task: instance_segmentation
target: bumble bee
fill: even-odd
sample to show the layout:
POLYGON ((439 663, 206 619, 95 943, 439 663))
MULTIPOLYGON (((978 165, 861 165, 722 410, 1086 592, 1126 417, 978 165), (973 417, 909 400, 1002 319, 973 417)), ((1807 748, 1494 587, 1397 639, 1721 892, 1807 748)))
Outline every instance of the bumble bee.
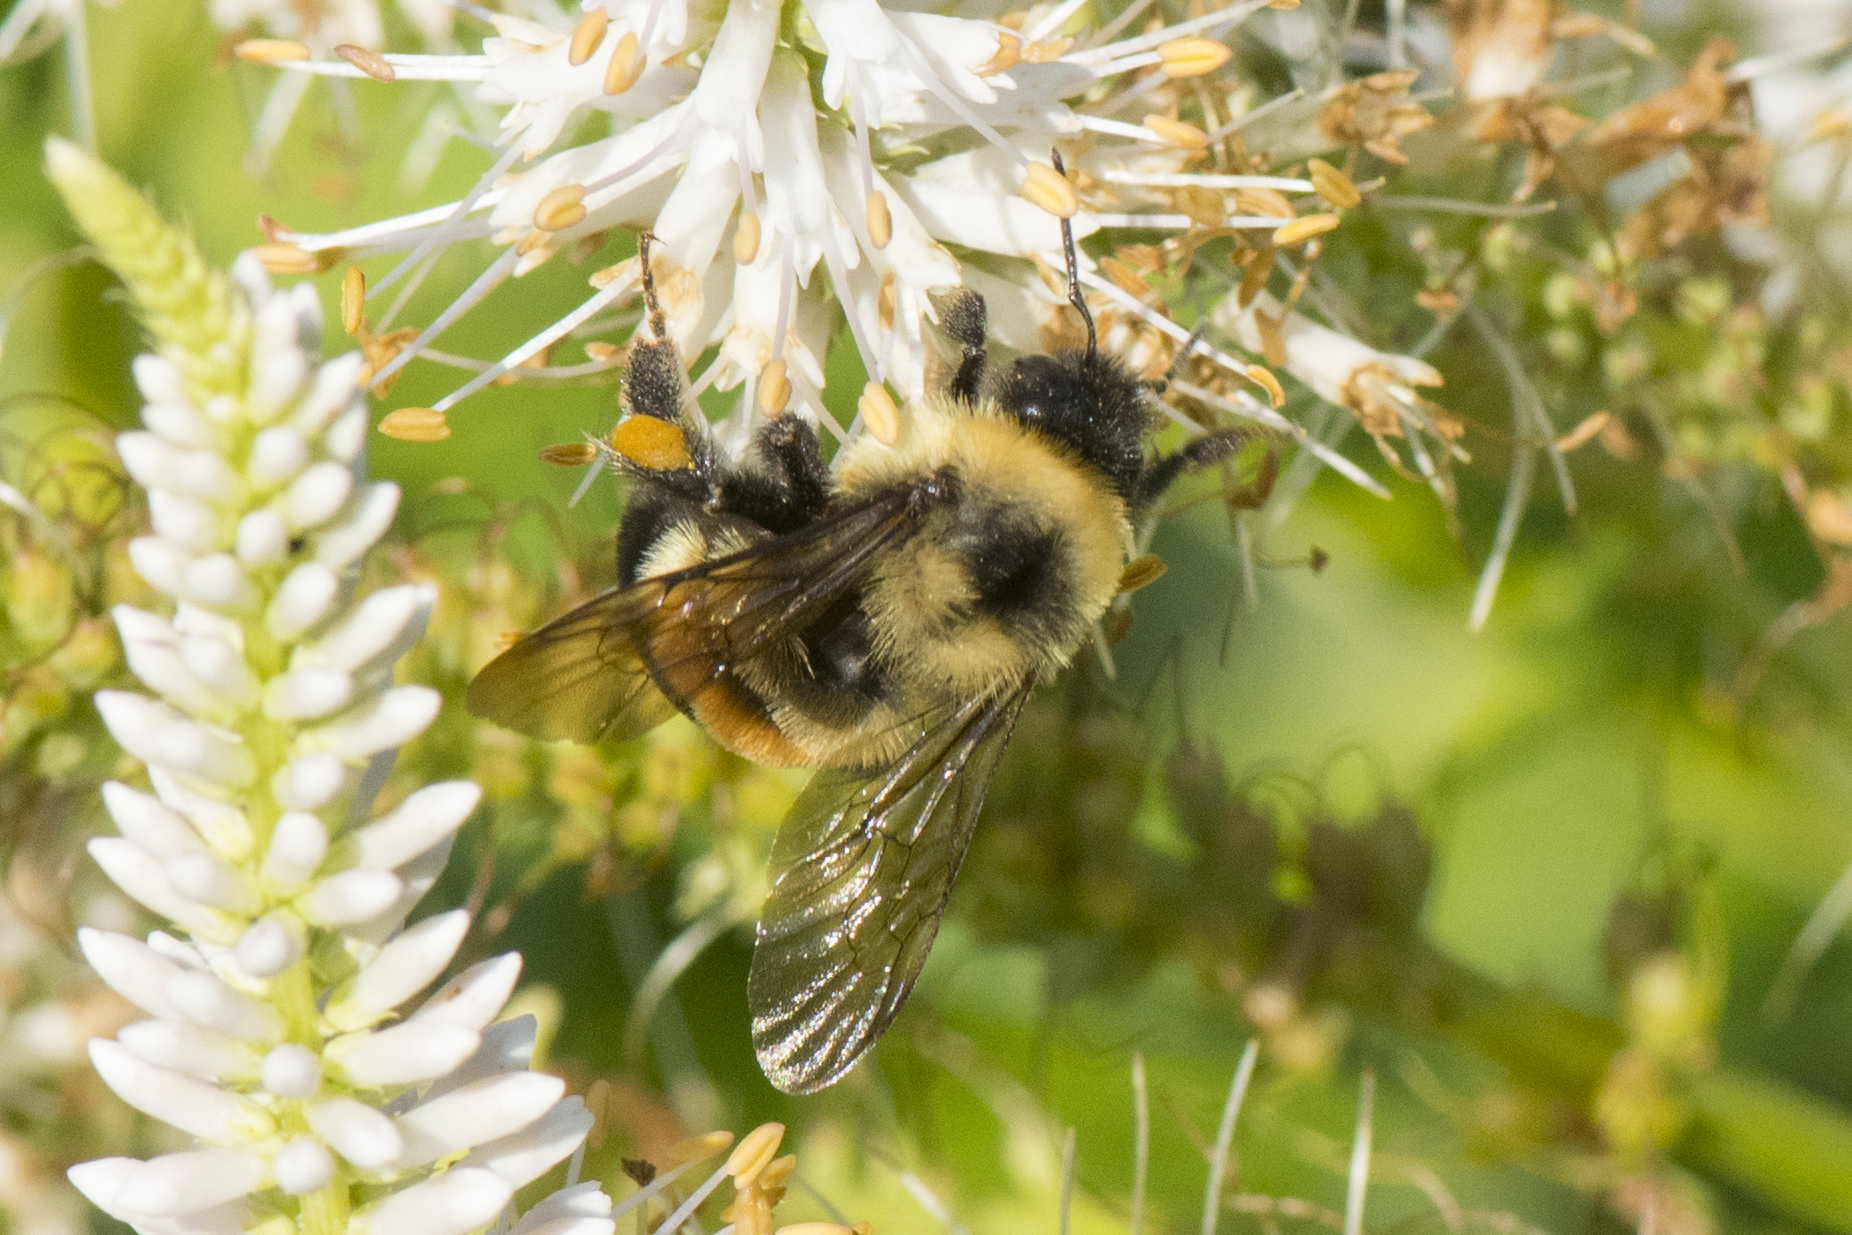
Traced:
POLYGON ((537 738, 594 742, 639 736, 679 711, 699 722, 723 746, 763 764, 819 769, 778 830, 748 984, 754 1048, 765 1075, 783 1092, 809 1093, 837 1081, 892 1023, 925 963, 993 772, 1029 692, 1082 648, 1119 589, 1133 523, 1184 470, 1228 457, 1253 435, 1241 429, 1206 435, 1169 456, 1146 457, 1150 386, 1097 348, 1094 324, 1080 294, 1071 229, 1062 222, 1071 302, 1087 326, 1086 350, 1024 356, 996 372, 987 371, 983 299, 963 289, 941 304, 942 328, 962 352, 946 390, 909 406, 891 447, 863 433, 826 466, 813 427, 788 411, 763 424, 740 461, 719 458, 702 419, 689 409, 684 372, 650 283, 647 235, 639 240, 650 337, 631 345, 626 415, 602 450, 636 482, 617 535, 617 587, 519 640, 473 679, 466 699, 472 713, 537 738))

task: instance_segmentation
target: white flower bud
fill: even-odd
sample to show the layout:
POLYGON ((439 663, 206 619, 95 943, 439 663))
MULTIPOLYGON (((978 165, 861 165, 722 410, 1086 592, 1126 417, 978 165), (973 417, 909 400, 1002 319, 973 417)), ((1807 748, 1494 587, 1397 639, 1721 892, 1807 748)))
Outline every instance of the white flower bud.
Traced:
POLYGON ((236 558, 228 553, 220 552, 193 559, 188 565, 184 576, 183 597, 190 602, 228 613, 243 613, 256 603, 258 594, 236 558))
POLYGON ((203 847, 201 839, 184 817, 155 798, 114 780, 102 785, 103 802, 122 834, 154 857, 163 859, 200 851, 203 847))
POLYGON ((477 1029, 488 1026, 506 1003, 521 972, 522 958, 519 952, 511 952, 476 964, 447 983, 428 999, 414 1015, 418 1018, 435 1018, 477 1029))
POLYGON ((428 918, 389 941, 372 961, 333 994, 323 1012, 324 1019, 338 1030, 357 1030, 376 1023, 435 979, 451 961, 468 931, 470 916, 466 910, 455 910, 428 918))
POLYGON ((352 403, 364 357, 358 352, 351 352, 321 364, 311 389, 298 405, 290 423, 305 436, 312 437, 320 433, 333 418, 352 403))
POLYGON ((320 752, 299 757, 287 764, 272 777, 271 791, 278 804, 288 810, 315 810, 325 805, 336 797, 345 785, 348 770, 335 756, 320 752))
POLYGON ((150 1064, 173 1071, 216 1080, 244 1080, 257 1076, 260 1058, 250 1046, 212 1031, 180 1020, 176 1019, 139 1021, 123 1027, 118 1033, 118 1041, 139 1058, 150 1064))
POLYGON ((282 1019, 275 1009, 235 990, 213 975, 201 972, 180 971, 167 981, 165 988, 169 1000, 187 1020, 239 1041, 268 1044, 276 1042, 283 1034, 282 1019))
POLYGON ((86 959, 104 983, 134 1004, 154 1016, 166 1019, 178 1018, 180 1012, 167 997, 165 984, 180 972, 179 966, 140 941, 125 935, 84 927, 76 932, 79 945, 86 959))
POLYGON ((174 712, 171 708, 136 694, 118 691, 100 691, 94 702, 111 734, 126 751, 149 764, 167 766, 176 771, 231 783, 247 784, 253 771, 248 752, 174 712))
POLYGON ((265 1090, 280 1098, 303 1099, 313 1097, 319 1090, 322 1077, 321 1062, 315 1053, 298 1044, 286 1043, 272 1048, 264 1057, 260 1071, 261 1082, 265 1090))
POLYGON ((344 707, 354 696, 354 681, 347 673, 336 669, 309 667, 290 671, 270 680, 264 691, 264 713, 273 720, 298 721, 320 719, 344 707))
POLYGON ((156 590, 168 596, 179 596, 183 590, 189 555, 178 546, 159 537, 149 536, 130 539, 128 547, 130 560, 137 573, 156 590))
POLYGON ((285 483, 297 476, 308 463, 311 455, 310 445, 301 433, 286 424, 263 429, 253 438, 246 466, 251 482, 259 491, 265 491, 285 483))
MULTIPOLYGON (((260 363, 254 355, 251 381, 245 398, 250 417, 258 423, 264 423, 288 408, 301 388, 308 371, 308 364, 301 351, 293 346, 260 363)), ((287 307, 287 302, 278 297, 269 302, 287 307)))
POLYGON ((318 527, 337 514, 354 490, 354 478, 349 466, 328 459, 312 466, 291 483, 284 497, 284 516, 290 527, 297 530, 318 527))
POLYGON ((290 811, 280 816, 275 826, 260 869, 260 878, 278 889, 290 890, 300 886, 314 876, 327 855, 328 839, 326 827, 317 816, 303 811, 290 811))
POLYGON ((297 320, 298 348, 311 356, 319 354, 322 342, 323 311, 320 295, 312 281, 302 281, 293 285, 282 294, 290 302, 297 320))
POLYGON ((234 870, 222 860, 203 850, 181 855, 164 861, 163 869, 172 885, 184 895, 205 904, 248 916, 256 912, 261 903, 249 877, 234 870))
POLYGON ((180 448, 211 448, 214 444, 214 437, 211 427, 189 406, 179 403, 151 402, 142 409, 143 424, 171 445, 180 448))
POLYGON ((541 1116, 563 1096, 566 1083, 560 1078, 537 1072, 521 1071, 481 1080, 419 1104, 396 1120, 407 1146, 400 1160, 403 1165, 422 1163, 499 1138, 523 1128, 541 1116))
POLYGON ((295 567, 280 583, 265 616, 267 628, 273 637, 282 642, 292 641, 322 621, 328 614, 339 593, 340 581, 334 570, 323 564, 311 562, 295 567))
POLYGON ((229 504, 238 497, 240 489, 238 478, 224 458, 212 450, 182 450, 172 452, 171 462, 174 484, 167 486, 184 495, 217 504, 229 504))
POLYGON ((475 1148, 458 1165, 465 1167, 482 1167, 493 1171, 516 1189, 527 1184, 570 1155, 592 1130, 594 1119, 579 1097, 572 1095, 561 1099, 540 1118, 524 1129, 475 1148))
POLYGON ((480 802, 481 789, 471 781, 451 781, 427 786, 412 793, 395 809, 377 821, 354 832, 355 865, 373 869, 394 869, 429 849, 459 829, 480 802))
POLYGON ((484 1169, 452 1169, 394 1194, 353 1216, 348 1227, 350 1235, 460 1235, 491 1223, 512 1198, 513 1190, 500 1177, 484 1169))
POLYGON ((197 716, 217 720, 231 720, 236 710, 234 703, 199 678, 187 665, 179 650, 179 636, 165 620, 125 605, 117 605, 111 611, 121 637, 125 658, 132 672, 145 684, 173 703, 197 716))
POLYGON ((322 439, 322 446, 326 453, 343 463, 352 464, 364 447, 368 423, 366 410, 363 404, 356 403, 352 405, 329 426, 322 439))
POLYGON ((151 432, 132 431, 117 435, 116 446, 118 455, 131 477, 145 489, 179 491, 181 487, 176 460, 181 451, 151 432))
POLYGON ((597 1183, 589 1181, 557 1190, 535 1202, 516 1225, 511 1235, 534 1235, 542 1229, 552 1235, 561 1230, 571 1230, 574 1235, 580 1235, 580 1227, 555 1227, 550 1224, 562 1221, 604 1219, 613 1212, 612 1200, 597 1183))
POLYGON ((239 938, 234 955, 238 968, 247 976, 254 979, 265 979, 281 973, 295 963, 303 954, 305 943, 300 930, 286 914, 271 914, 253 923, 239 938))
POLYGON ((208 553, 220 547, 221 532, 219 515, 205 504, 164 490, 152 490, 148 493, 150 521, 156 534, 193 553, 208 553))
POLYGON ((233 919, 186 897, 174 889, 158 861, 128 839, 103 837, 88 841, 87 849, 104 873, 129 896, 157 914, 182 925, 196 934, 215 939, 234 939, 239 927, 233 919))
POLYGON ((299 647, 292 656, 292 668, 320 666, 357 674, 363 667, 394 662, 422 635, 425 621, 436 597, 436 589, 428 585, 403 585, 379 590, 365 597, 339 625, 315 642, 299 647))
POLYGON ((259 1107, 210 1083, 148 1064, 117 1042, 97 1039, 89 1043, 92 1063, 109 1088, 134 1108, 204 1140, 217 1143, 264 1140, 274 1134, 274 1123, 268 1114, 259 1107))
POLYGON ((148 403, 187 406, 189 402, 183 378, 176 367, 165 358, 153 353, 143 353, 136 356, 131 363, 132 374, 137 387, 148 403))
POLYGON ((442 701, 438 692, 428 687, 408 685, 391 688, 357 714, 323 726, 311 735, 315 744, 345 760, 355 762, 382 751, 400 747, 423 732, 435 719, 442 701))
MULTIPOLYGON (((202 410, 209 421, 219 425, 230 426, 243 420, 242 411, 242 401, 230 392, 208 396, 202 406, 202 410)), ((231 354, 230 345, 223 340, 213 344, 213 349, 229 359, 231 354)))
POLYGON ((373 1108, 351 1098, 337 1097, 307 1106, 306 1116, 312 1130, 343 1158, 362 1170, 377 1170, 396 1163, 403 1150, 402 1134, 391 1119, 373 1108))
POLYGON ((410 1020, 375 1032, 350 1034, 329 1040, 323 1052, 328 1064, 339 1069, 349 1083, 358 1088, 403 1085, 432 1080, 447 1073, 473 1055, 481 1041, 477 1031, 435 1020, 410 1020))
POLYGON ((116 1194, 120 1186, 144 1164, 131 1158, 109 1158, 78 1164, 66 1173, 77 1190, 108 1215, 133 1226, 144 1235, 243 1235, 250 1208, 244 1201, 234 1201, 186 1215, 179 1221, 147 1215, 117 1203, 116 1194))
POLYGON ((242 863, 250 858, 253 840, 249 821, 236 806, 190 794, 185 808, 195 827, 212 851, 231 863, 242 863))
POLYGON ((388 872, 349 869, 317 882, 296 900, 297 909, 307 921, 315 925, 334 926, 364 922, 391 908, 398 899, 404 885, 398 877, 388 872))
POLYGON ((235 646, 210 634, 188 634, 182 636, 178 645, 181 660, 192 674, 221 695, 233 706, 241 710, 251 707, 257 700, 260 683, 235 646))
POLYGON ((161 1155, 142 1164, 120 1184, 115 1203, 139 1213, 158 1216, 190 1213, 241 1197, 270 1183, 270 1169, 264 1155, 253 1149, 218 1148, 161 1155))
POLYGON ((267 507, 248 513, 237 524, 234 541, 234 551, 241 562, 253 566, 267 565, 281 560, 287 554, 289 534, 282 516, 274 510, 267 507))
MULTIPOLYGON (((246 249, 235 257, 228 273, 247 303, 247 307, 260 306, 268 301, 273 294, 273 287, 267 270, 258 256, 246 249)), ((226 345, 221 339, 215 346, 226 345)))
POLYGON ((387 532, 396 514, 401 495, 398 485, 387 482, 364 485, 347 521, 320 534, 316 550, 317 560, 335 569, 341 569, 357 560, 387 532))
POLYGON ((287 1195, 304 1195, 323 1188, 334 1176, 335 1162, 328 1148, 313 1137, 299 1136, 286 1143, 276 1154, 272 1166, 277 1187, 287 1195))

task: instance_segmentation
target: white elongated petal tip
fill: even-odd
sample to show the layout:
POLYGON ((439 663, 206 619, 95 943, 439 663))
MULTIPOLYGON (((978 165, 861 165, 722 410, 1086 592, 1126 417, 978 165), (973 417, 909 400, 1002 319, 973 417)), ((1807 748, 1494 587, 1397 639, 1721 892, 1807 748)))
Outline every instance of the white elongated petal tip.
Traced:
POLYGON ((440 1175, 413 1185, 354 1216, 349 1225, 350 1235, 460 1235, 492 1222, 513 1196, 513 1188, 491 1171, 473 1168, 453 1168, 440 1175))
POLYGON ((377 869, 395 869, 428 850, 458 829, 480 803, 481 788, 469 780, 437 783, 416 791, 389 814, 356 832, 357 865, 377 869))
POLYGON ((521 971, 523 957, 517 952, 511 952, 479 963, 451 980, 421 1006, 415 1017, 441 1019, 481 1030, 491 1023, 509 997, 521 971))
POLYGON ((351 1030, 363 1028, 380 1020, 435 979, 454 956, 468 930, 471 916, 463 909, 430 917, 391 940, 329 1003, 323 1015, 335 1027, 351 1030))
POLYGON ((248 1194, 269 1183, 269 1167, 263 1155, 255 1150, 222 1148, 161 1155, 142 1164, 121 1181, 114 1200, 126 1209, 157 1216, 193 1213, 248 1194))
POLYGON ((148 1064, 117 1042, 97 1038, 90 1043, 91 1061, 106 1084, 130 1106, 204 1140, 215 1142, 256 1141, 272 1135, 275 1126, 264 1111, 206 1082, 148 1064))
POLYGON ((338 873, 318 882, 297 898, 296 907, 304 918, 314 924, 328 926, 347 925, 366 921, 393 907, 403 890, 404 884, 396 875, 382 871, 350 870, 338 873))
POLYGON ((338 1097, 309 1106, 307 1116, 311 1129, 344 1159, 363 1170, 376 1170, 391 1165, 403 1153, 403 1138, 392 1120, 380 1112, 352 1098, 338 1097))
POLYGON ((376 1032, 351 1034, 329 1042, 324 1052, 327 1061, 341 1070, 352 1085, 363 1088, 402 1085, 431 1080, 448 1074, 472 1055, 480 1043, 480 1033, 465 1027, 434 1020, 411 1020, 376 1032))

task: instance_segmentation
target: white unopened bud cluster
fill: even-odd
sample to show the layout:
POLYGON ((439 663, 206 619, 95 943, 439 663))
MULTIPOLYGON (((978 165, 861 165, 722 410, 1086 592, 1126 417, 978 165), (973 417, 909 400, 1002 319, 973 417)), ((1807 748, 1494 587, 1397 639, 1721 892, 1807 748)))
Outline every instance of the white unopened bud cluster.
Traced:
MULTIPOLYGON (((219 297, 225 312, 155 322, 166 353, 136 360, 147 429, 120 436, 123 464, 148 493, 153 534, 133 543, 133 564, 174 605, 171 617, 122 606, 114 613, 131 670, 155 693, 99 692, 97 709, 122 747, 147 765, 152 794, 112 781, 104 801, 121 834, 90 842, 96 862, 130 896, 174 926, 146 938, 85 928, 78 941, 99 976, 146 1016, 89 1047, 100 1077, 130 1105, 197 1138, 197 1146, 144 1161, 112 1157, 75 1166, 69 1178, 98 1207, 150 1235, 262 1230, 269 1235, 460 1235, 497 1221, 519 1189, 574 1152, 593 1120, 559 1078, 527 1070, 537 1031, 532 1017, 496 1022, 521 970, 517 953, 471 966, 419 1001, 449 967, 470 928, 467 912, 442 913, 403 927, 481 796, 469 781, 427 785, 373 820, 370 802, 393 751, 432 723, 440 701, 434 690, 392 684, 392 665, 421 635, 435 592, 409 584, 353 601, 355 566, 392 522, 398 490, 364 480, 365 406, 356 388, 360 356, 315 362, 321 307, 311 286, 275 292, 255 259, 239 259, 227 288, 180 263, 140 262, 131 250, 118 265, 143 308, 219 297), (178 270, 179 289, 136 282, 150 270, 178 270)), ((97 185, 131 216, 146 204, 74 147, 53 144, 48 162, 68 200, 97 185)), ((610 1235, 609 1199, 571 1189, 575 1235, 610 1235)))

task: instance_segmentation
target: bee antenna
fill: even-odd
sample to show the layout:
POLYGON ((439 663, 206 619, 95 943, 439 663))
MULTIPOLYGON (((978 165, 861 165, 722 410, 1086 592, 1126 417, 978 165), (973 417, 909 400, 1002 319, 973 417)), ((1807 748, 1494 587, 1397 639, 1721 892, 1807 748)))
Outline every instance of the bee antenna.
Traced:
POLYGON ((648 252, 652 243, 658 243, 658 238, 648 231, 640 231, 638 235, 639 258, 641 265, 641 282, 650 328, 654 337, 659 341, 667 339, 666 318, 658 300, 648 252))
MULTIPOLYGON (((1070 302, 1080 314, 1086 326, 1087 340, 1086 358, 1092 360, 1097 354, 1097 340, 1094 320, 1084 301, 1079 282, 1076 248, 1070 219, 1062 217, 1060 224, 1068 282, 1068 297, 1070 302)), ((1057 147, 1051 150, 1052 165, 1056 173, 1065 176, 1065 167, 1057 147)))

